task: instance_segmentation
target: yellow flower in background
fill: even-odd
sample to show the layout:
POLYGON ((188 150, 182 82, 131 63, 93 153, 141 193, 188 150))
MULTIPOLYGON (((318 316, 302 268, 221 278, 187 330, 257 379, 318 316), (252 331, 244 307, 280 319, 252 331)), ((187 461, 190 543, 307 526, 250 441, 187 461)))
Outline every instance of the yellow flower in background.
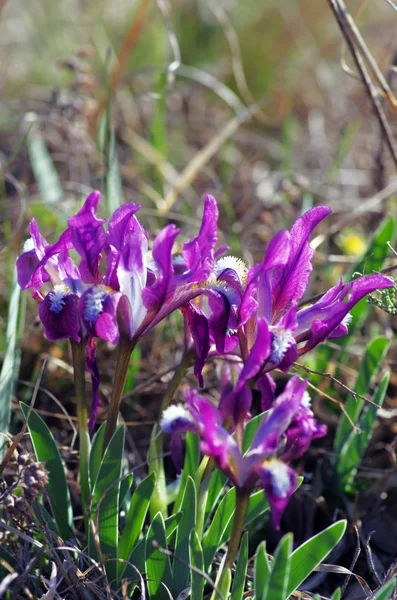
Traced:
POLYGON ((354 256, 361 256, 364 252, 367 246, 365 238, 362 232, 352 229, 347 229, 339 235, 336 241, 339 247, 340 247, 344 254, 354 256))

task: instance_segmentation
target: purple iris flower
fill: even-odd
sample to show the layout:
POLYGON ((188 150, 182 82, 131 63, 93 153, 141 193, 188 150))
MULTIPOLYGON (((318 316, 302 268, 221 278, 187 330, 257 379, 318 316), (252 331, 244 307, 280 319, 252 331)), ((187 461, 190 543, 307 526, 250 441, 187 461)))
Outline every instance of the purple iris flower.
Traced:
POLYGON ((327 427, 317 425, 307 404, 306 382, 295 375, 288 382, 283 392, 272 402, 272 407, 264 416, 247 452, 242 453, 242 437, 232 434, 227 428, 228 419, 222 411, 222 401, 218 410, 211 402, 190 389, 185 392, 186 405, 174 405, 165 410, 162 416, 161 425, 164 432, 172 434, 172 452, 176 465, 181 468, 181 447, 180 442, 181 432, 192 431, 199 435, 201 440, 200 448, 204 454, 214 458, 219 466, 228 476, 236 487, 243 491, 250 492, 258 486, 263 487, 272 512, 273 525, 278 529, 281 517, 292 493, 296 490, 297 476, 293 469, 287 465, 285 461, 297 456, 307 449, 312 438, 325 435, 327 427), (305 438, 297 450, 296 434, 304 431, 305 438), (303 424, 305 419, 311 423, 305 428, 303 424))
MULTIPOLYGON (((155 238, 150 255, 148 248, 148 235, 135 216, 140 206, 127 202, 112 214, 105 232, 103 219, 99 219, 96 214, 100 197, 100 192, 93 192, 86 200, 81 210, 68 220, 68 227, 56 244, 50 245, 41 235, 34 220, 30 224, 31 237, 17 263, 19 285, 24 289, 33 288, 33 297, 40 301, 39 312, 47 338, 51 340, 70 338, 76 341, 101 338, 116 345, 121 335, 129 341, 132 348, 140 337, 174 310, 181 309, 184 314, 188 331, 192 333, 196 348, 197 357, 195 372, 202 385, 201 372, 208 354, 211 339, 215 339, 218 351, 222 351, 231 305, 237 303, 234 289, 225 282, 218 282, 211 276, 214 270, 218 211, 215 199, 206 195, 202 223, 198 236, 184 244, 181 257, 173 257, 173 246, 179 231, 174 225, 167 225, 155 238), (209 317, 203 313, 198 304, 189 302, 200 296, 207 297, 209 317), (73 248, 81 258, 78 266, 70 259, 69 252, 73 248), (102 261, 106 257, 106 265, 102 272, 102 261)), ((94 389, 98 388, 98 371, 95 358, 95 343, 89 341, 87 367, 93 377, 94 389)), ((97 407, 99 400, 97 396, 92 404, 97 407)))
MULTIPOLYGON (((297 220, 290 231, 281 231, 270 241, 262 263, 253 265, 247 274, 240 266, 233 268, 232 257, 218 261, 214 267, 218 279, 224 276, 242 300, 239 305, 231 308, 238 314, 237 330, 239 335, 234 335, 234 344, 239 340, 244 362, 244 368, 240 377, 240 384, 278 367, 286 372, 296 359, 326 339, 347 335, 350 311, 360 299, 374 290, 392 286, 392 280, 381 274, 368 275, 345 284, 341 282, 326 293, 319 301, 308 307, 299 308, 298 303, 306 291, 312 267, 311 261, 314 253, 309 244, 310 235, 318 223, 331 212, 328 207, 320 206, 310 210, 297 220)), ((261 386, 271 391, 272 384, 269 376, 262 379, 261 386)), ((268 407, 264 401, 264 409, 268 407)))

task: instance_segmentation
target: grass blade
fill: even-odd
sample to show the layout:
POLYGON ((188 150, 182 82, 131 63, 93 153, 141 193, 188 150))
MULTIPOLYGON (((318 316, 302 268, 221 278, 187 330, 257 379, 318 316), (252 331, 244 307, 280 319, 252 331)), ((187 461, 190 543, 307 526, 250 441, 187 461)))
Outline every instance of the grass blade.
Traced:
MULTIPOLYGON (((18 320, 20 304, 20 288, 17 282, 15 268, 9 307, 6 335, 6 348, 3 362, 0 374, 0 432, 7 433, 9 426, 11 414, 11 404, 15 383, 18 375, 20 358, 20 354, 17 348, 18 328, 18 320)), ((2 436, 0 438, 0 460, 2 459, 6 445, 6 439, 2 436)))
POLYGON ((138 539, 143 527, 155 485, 156 474, 154 472, 139 484, 132 497, 128 513, 126 517, 125 524, 119 543, 119 557, 122 559, 128 559, 138 539))
MULTIPOLYGON (((379 337, 372 340, 367 347, 361 364, 357 380, 354 389, 355 392, 361 395, 366 394, 370 386, 380 369, 389 347, 389 341, 385 338, 379 337)), ((352 430, 351 425, 345 415, 341 413, 333 447, 336 454, 340 453, 345 442, 352 430)), ((357 422, 363 406, 364 400, 351 396, 345 406, 346 412, 354 423, 357 422)))
POLYGON ((150 597, 156 600, 170 600, 169 592, 172 582, 172 577, 170 560, 169 556, 159 550, 167 548, 165 523, 162 514, 158 513, 152 522, 147 533, 146 544, 146 558, 145 562, 147 579, 147 584, 150 597))
POLYGON ((342 520, 335 523, 323 531, 311 538, 294 551, 291 556, 291 563, 289 580, 287 589, 286 598, 290 596, 325 558, 338 543, 344 534, 346 529, 346 521, 342 520))

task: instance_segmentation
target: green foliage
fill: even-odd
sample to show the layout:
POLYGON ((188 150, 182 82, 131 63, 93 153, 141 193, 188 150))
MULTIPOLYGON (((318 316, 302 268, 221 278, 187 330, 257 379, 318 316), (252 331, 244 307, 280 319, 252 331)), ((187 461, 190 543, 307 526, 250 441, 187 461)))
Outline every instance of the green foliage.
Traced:
POLYGON ((295 591, 324 559, 338 543, 345 533, 347 523, 343 520, 335 523, 323 531, 309 539, 292 553, 291 560, 289 580, 287 590, 287 597, 295 591))
POLYGON ((394 592, 397 584, 397 580, 395 577, 383 585, 380 589, 377 590, 373 596, 373 600, 392 600, 393 597, 394 599, 394 592))
POLYGON ((201 573, 204 571, 204 561, 203 552, 200 539, 195 529, 193 529, 190 534, 189 547, 189 555, 190 563, 194 568, 191 569, 191 596, 192 600, 202 600, 204 591, 205 581, 201 573))
POLYGON ((42 200, 51 204, 57 203, 64 195, 63 187, 56 169, 49 153, 46 145, 37 128, 32 127, 30 134, 27 139, 27 143, 31 165, 39 190, 40 196, 42 200))
POLYGON ((169 600, 169 592, 172 588, 172 574, 170 560, 169 556, 160 550, 167 548, 166 532, 164 520, 162 514, 158 513, 152 522, 149 528, 146 539, 146 552, 145 567, 147 579, 147 584, 150 597, 156 600, 169 600))
MULTIPOLYGON (((380 369, 389 347, 389 341, 385 338, 380 337, 372 340, 367 346, 360 368, 354 389, 357 394, 365 395, 380 369)), ((346 416, 343 413, 340 417, 334 441, 334 449, 335 453, 340 453, 347 437, 351 432, 352 428, 351 424, 346 416)), ((349 399, 345 407, 346 413, 354 424, 356 424, 365 401, 352 395, 349 399)))
POLYGON ((66 480, 65 469, 58 450, 57 445, 51 432, 46 424, 38 414, 26 404, 20 403, 21 409, 26 419, 29 432, 37 460, 43 462, 49 473, 48 490, 51 507, 61 537, 66 540, 73 536, 73 518, 72 509, 69 491, 66 480))
MULTIPOLYGON (((352 480, 363 457, 371 438, 378 410, 377 406, 371 404, 367 406, 358 422, 359 433, 351 431, 342 448, 336 462, 335 470, 337 479, 338 487, 342 490, 352 480)), ((383 405, 390 377, 389 371, 383 377, 379 385, 376 389, 371 399, 378 407, 383 405)))
MULTIPOLYGON (((231 600, 242 600, 244 591, 245 584, 248 565, 248 532, 245 532, 242 537, 240 544, 239 553, 234 577, 231 592, 231 600)), ((265 553, 265 557, 267 561, 267 557, 265 553)))
POLYGON ((122 470, 125 431, 124 426, 119 426, 111 439, 102 459, 93 488, 91 506, 91 525, 88 543, 90 557, 96 557, 98 551, 96 544, 98 539, 103 560, 107 557, 114 559, 106 562, 106 572, 110 582, 117 580, 118 568, 117 564, 118 552, 119 503, 120 481, 122 470))
POLYGON ((193 479, 189 476, 187 480, 181 504, 181 511, 183 515, 177 529, 175 545, 172 576, 173 574, 172 588, 173 592, 176 596, 186 588, 188 584, 190 572, 189 566, 186 563, 186 559, 189 554, 189 542, 191 534, 195 528, 197 515, 196 488, 193 479))
POLYGON ((140 534, 143 529, 150 501, 155 485, 155 474, 154 472, 140 483, 133 495, 125 521, 124 528, 119 543, 119 557, 122 559, 128 559, 135 546, 140 534))

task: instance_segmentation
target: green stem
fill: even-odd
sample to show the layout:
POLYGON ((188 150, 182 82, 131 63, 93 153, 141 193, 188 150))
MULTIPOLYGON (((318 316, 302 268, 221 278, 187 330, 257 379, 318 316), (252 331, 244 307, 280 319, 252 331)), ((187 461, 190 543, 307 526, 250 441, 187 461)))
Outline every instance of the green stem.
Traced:
POLYGON ((164 516, 167 516, 167 502, 166 483, 163 459, 163 441, 164 437, 159 424, 163 412, 171 403, 174 395, 179 385, 183 379, 187 371, 195 363, 195 352, 189 348, 184 354, 180 363, 175 371, 173 376, 164 395, 159 413, 158 421, 153 428, 150 443, 148 454, 149 473, 156 472, 156 486, 150 504, 150 512, 152 519, 160 511, 164 516))
POLYGON ((229 543, 226 557, 221 575, 220 575, 218 587, 222 589, 223 580, 228 577, 228 572, 232 567, 240 542, 245 520, 247 514, 250 496, 248 492, 236 488, 236 507, 231 536, 229 543))
POLYGON ((135 343, 125 337, 121 337, 118 346, 118 353, 115 373, 111 398, 106 426, 103 451, 107 448, 108 444, 114 433, 116 428, 120 410, 121 400, 128 372, 132 353, 135 343))
POLYGON ((85 384, 85 342, 78 343, 71 339, 72 356, 77 407, 77 411, 79 434, 79 467, 81 494, 83 514, 87 520, 87 508, 90 496, 89 477, 89 471, 90 439, 88 427, 88 412, 86 403, 85 384))

